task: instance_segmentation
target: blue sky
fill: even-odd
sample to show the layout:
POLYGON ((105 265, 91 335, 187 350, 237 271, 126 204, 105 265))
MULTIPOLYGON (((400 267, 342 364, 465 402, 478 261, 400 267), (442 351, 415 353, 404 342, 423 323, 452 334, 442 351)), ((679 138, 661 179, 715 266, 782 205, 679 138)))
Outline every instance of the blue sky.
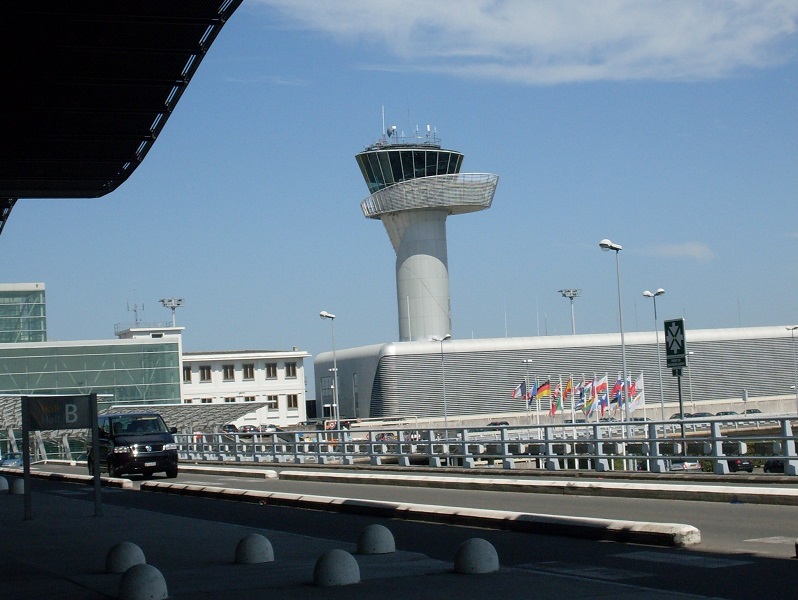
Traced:
POLYGON ((568 334, 571 330, 569 302, 556 292, 564 286, 583 290, 574 306, 578 334, 618 331, 618 303, 614 255, 599 251, 598 240, 607 237, 624 246, 620 256, 625 331, 652 330, 653 309, 643 290, 666 289, 657 304, 660 319, 685 317, 688 329, 792 324, 798 322, 798 5, 794 0, 602 2, 505 0, 369 1, 246 0, 223 29, 146 159, 124 186, 104 198, 88 200, 19 200, 0 239, 3 282, 46 282, 50 340, 112 338, 114 323, 133 322, 135 305, 144 321, 169 321, 170 313, 157 302, 162 296, 186 299, 177 314, 187 350, 300 348, 314 355, 330 349, 330 327, 317 316, 322 309, 336 314, 336 347, 343 348, 398 339, 393 250, 381 223, 363 218, 358 203, 369 194, 353 156, 380 136, 384 120, 407 134, 428 124, 437 129, 443 146, 465 153, 463 172, 492 172, 500 178, 492 209, 447 220, 454 338, 568 334))

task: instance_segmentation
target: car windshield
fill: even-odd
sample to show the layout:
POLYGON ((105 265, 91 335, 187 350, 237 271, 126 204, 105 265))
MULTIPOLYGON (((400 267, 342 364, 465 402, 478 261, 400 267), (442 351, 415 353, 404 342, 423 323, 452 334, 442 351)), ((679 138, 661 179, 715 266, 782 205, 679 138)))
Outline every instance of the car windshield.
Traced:
POLYGON ((154 433, 164 433, 168 431, 160 415, 123 415, 111 419, 111 426, 114 434, 135 435, 144 435, 154 433))

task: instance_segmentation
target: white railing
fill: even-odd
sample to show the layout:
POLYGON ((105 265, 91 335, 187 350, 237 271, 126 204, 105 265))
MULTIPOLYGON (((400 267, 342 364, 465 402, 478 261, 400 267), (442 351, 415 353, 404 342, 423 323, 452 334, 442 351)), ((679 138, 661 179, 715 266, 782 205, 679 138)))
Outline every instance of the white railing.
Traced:
POLYGON ((686 460, 702 461, 704 468, 718 474, 728 473, 730 459, 743 457, 751 461, 781 461, 785 475, 798 475, 798 463, 792 417, 754 419, 743 417, 700 420, 612 422, 582 424, 416 429, 405 425, 395 428, 290 432, 241 434, 201 433, 175 435, 182 460, 212 461, 338 464, 350 465, 355 463, 473 467, 495 465, 508 469, 518 468, 567 469, 668 471, 674 462, 686 460))

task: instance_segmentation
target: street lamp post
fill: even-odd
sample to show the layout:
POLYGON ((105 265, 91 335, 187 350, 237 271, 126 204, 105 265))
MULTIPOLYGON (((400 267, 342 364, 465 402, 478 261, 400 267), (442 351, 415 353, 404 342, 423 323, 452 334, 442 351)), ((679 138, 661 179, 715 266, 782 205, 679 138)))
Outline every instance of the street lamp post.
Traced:
POLYGON ((562 289, 557 291, 565 298, 568 298, 570 301, 571 317, 572 327, 572 334, 576 335, 575 334, 574 302, 573 304, 574 298, 580 296, 581 290, 577 289, 562 289))
POLYGON ((647 290, 643 292, 643 296, 646 297, 652 298, 653 302, 654 310, 655 335, 656 339, 657 359, 661 405, 661 419, 665 421, 664 392, 663 385, 659 339, 658 334, 659 328, 659 324, 657 316, 656 298, 666 292, 662 287, 653 292, 647 290))
POLYGON ((608 239, 602 239, 599 243, 600 248, 604 251, 614 251, 616 255, 616 269, 618 293, 619 315, 619 323, 621 342, 622 360, 623 376, 624 404, 623 419, 627 421, 629 398, 627 380, 628 375, 627 368, 625 346, 621 292, 620 266, 619 259, 619 254, 623 246, 614 243, 608 239))
POLYGON ((334 323, 335 315, 325 311, 320 311, 320 317, 322 320, 329 319, 331 323, 332 342, 333 362, 333 398, 334 418, 336 422, 336 429, 340 429, 340 417, 338 397, 338 384, 337 365, 335 344, 334 323))
POLYGON ((688 380, 689 384, 689 391, 691 407, 691 411, 695 412, 695 406, 693 396, 692 375, 691 362, 691 358, 694 354, 694 352, 688 350, 686 359, 687 359, 688 380))
POLYGON ((442 377, 443 404, 444 412, 444 429, 447 430, 446 435, 448 439, 448 416, 446 392, 445 373, 444 353, 443 348, 443 342, 451 338, 451 334, 447 334, 441 337, 432 337, 431 340, 440 343, 441 373, 442 377))
POLYGON ((798 367, 796 367, 796 360, 795 337, 795 331, 798 330, 798 326, 786 327, 791 333, 791 338, 793 358, 794 382, 795 393, 796 399, 796 414, 798 414, 798 367))

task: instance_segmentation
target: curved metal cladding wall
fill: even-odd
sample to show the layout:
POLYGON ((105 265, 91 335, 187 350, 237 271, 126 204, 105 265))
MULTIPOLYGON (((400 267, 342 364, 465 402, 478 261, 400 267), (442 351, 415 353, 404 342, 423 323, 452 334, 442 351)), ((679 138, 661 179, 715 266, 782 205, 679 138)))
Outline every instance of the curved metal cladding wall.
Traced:
MULTIPOLYGON (((444 346, 443 370, 439 345, 431 344, 428 352, 404 355, 398 354, 380 357, 372 389, 370 417, 409 416, 443 418, 443 396, 442 373, 445 372, 447 409, 448 416, 520 411, 526 408, 525 400, 511 398, 512 389, 527 376, 527 366, 522 360, 531 360, 528 369, 530 379, 542 382, 551 377, 552 385, 572 375, 576 383, 586 377, 608 375, 610 389, 621 372, 621 351, 618 334, 585 337, 606 339, 593 344, 567 347, 496 348, 505 340, 466 340, 472 349, 461 351, 451 348, 457 344, 456 339, 444 346), (486 349, 479 349, 480 342, 486 349)), ((771 337, 706 339, 696 335, 688 342, 691 353, 691 381, 693 397, 697 402, 704 400, 740 400, 744 388, 753 397, 782 396, 794 393, 792 353, 789 337, 774 333, 771 337)), ((654 332, 627 334, 626 353, 630 375, 634 380, 643 372, 647 409, 656 411, 661 403, 654 332)), ((677 378, 662 365, 665 402, 678 402, 677 378)), ((682 379, 682 399, 689 403, 688 372, 685 368, 682 379)), ((547 338, 524 338, 534 344, 543 344, 547 338)), ((703 330, 704 334, 734 330, 703 330)), ((542 411, 548 408, 547 400, 543 400, 542 411)), ((570 412, 570 402, 564 408, 570 412)), ((767 328, 776 331, 782 328, 767 328)))

